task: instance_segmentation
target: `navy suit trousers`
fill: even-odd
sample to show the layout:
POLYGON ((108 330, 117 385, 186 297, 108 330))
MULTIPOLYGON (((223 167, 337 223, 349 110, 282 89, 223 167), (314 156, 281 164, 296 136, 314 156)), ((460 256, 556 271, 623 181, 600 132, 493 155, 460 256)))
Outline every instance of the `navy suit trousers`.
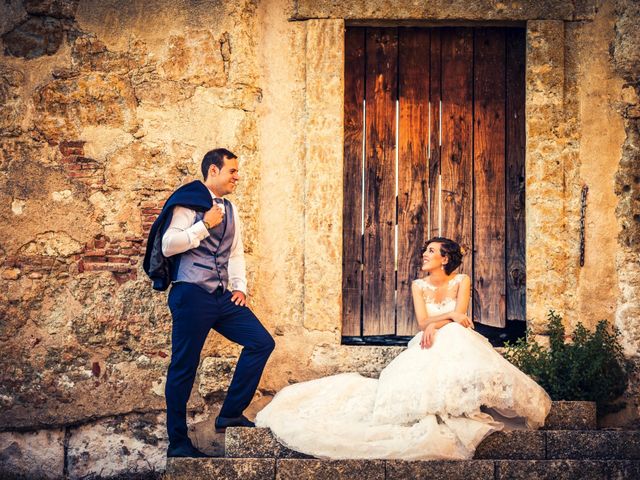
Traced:
POLYGON ((238 360, 235 371, 220 413, 221 417, 238 417, 250 403, 256 390, 265 365, 275 346, 274 340, 248 307, 235 305, 231 300, 232 293, 228 291, 212 294, 194 284, 183 282, 173 283, 168 299, 169 307, 173 318, 172 333, 172 354, 167 376, 165 392, 167 407, 167 426, 170 444, 175 445, 190 442, 187 435, 186 412, 187 402, 191 392, 200 358, 200 354, 209 331, 213 329, 228 339, 244 347, 238 360))

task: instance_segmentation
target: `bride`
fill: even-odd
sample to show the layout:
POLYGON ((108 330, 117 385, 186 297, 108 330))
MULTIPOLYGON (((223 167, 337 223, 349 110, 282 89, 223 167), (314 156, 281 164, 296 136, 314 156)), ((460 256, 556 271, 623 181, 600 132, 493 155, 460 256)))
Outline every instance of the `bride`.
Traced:
POLYGON ((473 323, 466 315, 470 297, 470 278, 464 274, 453 274, 462 261, 461 247, 453 240, 437 237, 427 241, 423 250, 422 278, 412 282, 413 303, 420 331, 408 344, 408 348, 396 357, 381 373, 379 379, 368 378, 355 373, 345 373, 287 386, 257 415, 256 426, 269 428, 280 442, 291 449, 321 458, 340 459, 468 459, 473 457, 477 445, 490 433, 507 428, 538 428, 543 425, 551 405, 551 399, 540 386, 497 353, 486 339, 475 331, 473 323))

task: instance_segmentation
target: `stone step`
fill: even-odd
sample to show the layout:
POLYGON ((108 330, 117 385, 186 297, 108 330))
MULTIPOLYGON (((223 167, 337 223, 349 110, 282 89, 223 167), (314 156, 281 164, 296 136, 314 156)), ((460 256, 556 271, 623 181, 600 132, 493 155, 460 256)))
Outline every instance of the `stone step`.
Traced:
POLYGON ((553 401, 550 411, 545 421, 544 429, 549 430, 593 430, 597 429, 596 405, 595 402, 579 401, 553 401))
MULTIPOLYGON (((640 460, 640 431, 597 430, 589 431, 561 430, 531 431, 525 429, 508 432, 496 432, 485 439, 477 448, 475 459, 520 460, 586 459, 597 460, 640 460)), ((225 456, 230 458, 312 458, 289 449, 276 440, 269 429, 261 428, 228 428, 225 437, 225 456)))
POLYGON ((168 458, 163 480, 179 480, 210 479, 229 480, 234 479, 251 480, 274 479, 276 469, 276 460, 265 458, 226 458, 222 457, 201 459, 193 458, 168 458))
POLYGON ((640 460, 640 431, 596 430, 575 431, 571 430, 548 430, 546 431, 524 431, 496 432, 485 439, 477 448, 475 458, 481 459, 534 460, 574 459, 581 460, 640 460))
POLYGON ((167 462, 164 480, 216 479, 221 480, 260 480, 265 479, 288 480, 401 480, 422 478, 456 480, 501 480, 505 479, 526 480, 561 480, 565 479, 604 480, 640 478, 640 461, 600 460, 490 460, 442 461, 327 460, 282 458, 278 459, 256 458, 230 458, 182 459, 170 458, 167 462))

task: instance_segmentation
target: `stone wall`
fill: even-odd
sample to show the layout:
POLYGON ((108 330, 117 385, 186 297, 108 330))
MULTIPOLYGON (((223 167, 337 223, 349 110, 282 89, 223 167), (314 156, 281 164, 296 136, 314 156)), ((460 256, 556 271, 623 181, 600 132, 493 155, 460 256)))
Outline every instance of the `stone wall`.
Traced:
MULTIPOLYGON (((206 150, 226 145, 242 158, 244 181, 234 198, 244 219, 250 283, 256 285, 260 201, 255 194, 261 168, 258 150, 257 108, 262 98, 257 42, 257 2, 144 2, 36 0, 1 2, 0 9, 3 58, 0 64, 0 124, 2 131, 0 154, 0 318, 0 386, 0 464, 41 465, 46 475, 79 477, 91 473, 109 474, 164 466, 163 385, 170 352, 170 319, 164 294, 153 292, 141 268, 145 237, 164 200, 179 185, 199 176, 199 162, 206 150), (27 461, 32 448, 52 459, 27 461)), ((233 357, 238 349, 212 338, 205 353, 233 357)), ((206 403, 195 387, 191 407, 195 414, 217 405, 215 398, 206 403)))
POLYGON ((614 261, 618 279, 618 294, 614 322, 623 334, 625 350, 633 365, 633 374, 631 386, 626 396, 628 407, 622 417, 622 421, 638 423, 640 391, 640 178, 640 30, 637 25, 640 17, 640 5, 632 1, 618 0, 615 4, 615 36, 611 46, 611 55, 616 74, 624 80, 622 100, 617 104, 617 111, 624 125, 625 137, 614 179, 614 191, 618 201, 615 212, 618 225, 614 261))
MULTIPOLYGON (((164 293, 153 292, 141 268, 145 237, 164 200, 178 185, 199 177, 199 161, 208 149, 222 145, 240 155, 242 182, 233 197, 243 219, 251 305, 278 343, 249 414, 253 413, 286 384, 351 369, 375 376, 401 349, 397 347, 340 347, 341 272, 343 21, 519 21, 527 23, 527 272, 529 324, 540 335, 548 307, 562 312, 569 326, 581 321, 591 327, 602 318, 620 326, 629 358, 637 360, 640 344, 639 187, 639 8, 634 1, 458 2, 330 2, 298 0, 229 1, 11 0, 0 3, 0 303, 0 466, 11 471, 49 477, 115 473, 164 468, 163 385, 170 352, 170 319, 164 293), (589 186, 585 267, 579 267, 579 198, 582 184, 589 186)), ((206 344, 190 407, 195 423, 215 416, 240 348, 212 333, 206 344)), ((637 398, 640 379, 634 378, 627 410, 613 422, 630 423, 640 414, 637 398)))

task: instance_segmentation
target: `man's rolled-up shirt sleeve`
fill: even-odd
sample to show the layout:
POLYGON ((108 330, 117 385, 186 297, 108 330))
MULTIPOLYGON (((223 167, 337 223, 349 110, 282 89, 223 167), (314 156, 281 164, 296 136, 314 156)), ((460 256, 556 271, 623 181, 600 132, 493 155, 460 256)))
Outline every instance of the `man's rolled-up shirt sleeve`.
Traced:
POLYGON ((162 239, 162 252, 165 257, 169 257, 199 246, 201 241, 209 236, 209 233, 202 221, 194 223, 196 211, 180 206, 175 206, 171 222, 162 239))
POLYGON ((233 207, 233 211, 235 227, 235 233, 231 248, 228 266, 228 271, 231 290, 237 290, 243 292, 246 296, 247 292, 246 267, 243 244, 242 239, 242 228, 240 218, 234 205, 233 207))

